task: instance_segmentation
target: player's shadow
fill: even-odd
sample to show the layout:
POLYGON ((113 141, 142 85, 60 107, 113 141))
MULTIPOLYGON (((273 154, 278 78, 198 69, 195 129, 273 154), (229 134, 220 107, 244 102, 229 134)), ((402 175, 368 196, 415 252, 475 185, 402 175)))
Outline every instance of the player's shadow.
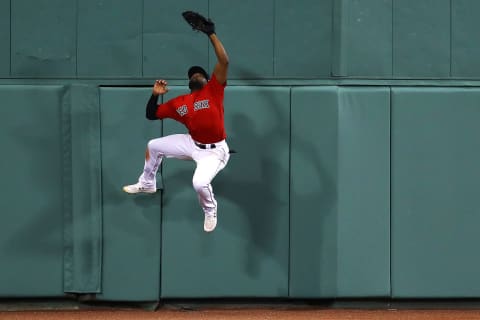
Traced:
MULTIPOLYGON (((232 131, 239 139, 233 138, 230 144, 240 152, 231 156, 230 163, 223 175, 219 176, 214 186, 219 198, 226 199, 235 206, 235 211, 247 220, 247 230, 240 229, 234 225, 230 225, 232 232, 239 232, 246 240, 247 263, 245 271, 252 277, 257 277, 260 272, 260 265, 262 261, 262 255, 274 258, 282 258, 280 252, 288 247, 288 222, 288 142, 284 145, 277 136, 260 134, 251 119, 244 115, 238 115, 234 117, 232 131), (278 158, 279 150, 287 151, 284 155, 278 158)), ((279 266, 286 261, 278 261, 279 266)), ((240 220, 237 216, 235 220, 240 220)))
MULTIPOLYGON (((244 177, 251 164, 257 163, 264 170, 259 183, 251 176, 251 182, 239 186, 236 179, 234 184, 229 174, 223 175, 219 178, 219 193, 246 207, 252 206, 249 200, 250 196, 258 196, 257 192, 266 197, 260 198, 261 215, 252 214, 256 209, 247 211, 254 244, 266 254, 273 257, 275 248, 278 244, 269 239, 269 231, 274 233, 283 229, 273 221, 276 217, 276 212, 272 213, 275 208, 269 201, 279 201, 272 189, 279 183, 285 183, 280 177, 286 173, 291 191, 291 197, 297 205, 293 207, 290 202, 289 234, 282 234, 281 237, 289 237, 289 244, 291 260, 289 266, 282 261, 277 261, 284 266, 285 270, 296 277, 295 281, 300 282, 306 289, 311 288, 312 292, 317 292, 320 285, 325 292, 336 292, 337 258, 337 220, 336 216, 337 194, 337 187, 334 169, 327 164, 326 158, 332 158, 328 151, 319 150, 315 138, 311 136, 305 137, 288 130, 292 123, 289 115, 278 111, 279 99, 267 90, 260 90, 261 96, 265 103, 269 117, 269 123, 274 123, 270 130, 262 133, 255 129, 246 116, 235 119, 232 133, 239 139, 231 142, 234 147, 240 146, 239 162, 249 164, 240 171, 239 177, 244 177), (294 167, 289 172, 285 172, 278 165, 274 157, 285 144, 289 145, 292 140, 290 152, 305 163, 305 167, 294 167), (303 185, 320 185, 319 189, 303 190, 292 185, 290 173, 296 172, 302 172, 303 185), (256 147, 249 151, 249 155, 244 155, 243 148, 248 150, 251 145, 256 147), (291 224, 299 220, 302 229, 291 224), (304 216, 307 223, 301 223, 304 216), (300 261, 292 260, 298 256, 300 261)), ((258 75, 246 68, 241 68, 239 74, 241 79, 258 79, 258 75)), ((258 269, 257 256, 252 254, 247 265, 250 275, 258 269)), ((233 163, 226 169, 235 168, 235 158, 233 163)), ((303 111, 291 109, 291 114, 303 111)), ((298 166, 298 161, 290 165, 298 166)), ((286 201, 291 199, 279 199, 286 201)))
MULTIPOLYGON (((297 228, 295 236, 297 242, 296 249, 300 247, 297 243, 312 244, 308 248, 302 249, 302 260, 296 268, 305 271, 305 279, 304 284, 314 286, 320 283, 325 287, 334 290, 336 283, 336 257, 324 254, 320 248, 331 247, 336 248, 336 225, 331 224, 336 202, 336 185, 331 173, 324 165, 323 159, 315 152, 314 137, 295 137, 295 146, 290 146, 289 116, 276 110, 278 102, 276 97, 271 97, 266 89, 263 98, 267 103, 268 110, 261 110, 270 114, 269 131, 252 121, 253 115, 238 114, 233 117, 228 140, 230 148, 237 150, 238 154, 232 154, 228 165, 212 182, 213 188, 219 202, 219 229, 223 228, 243 239, 246 247, 243 253, 246 257, 245 272, 251 277, 257 279, 265 261, 274 260, 288 278, 289 264, 290 231, 289 192, 290 177, 289 164, 289 147, 294 152, 299 153, 308 164, 308 179, 319 182, 322 186, 321 190, 296 191, 292 189, 292 197, 310 212, 304 216, 313 223, 307 223, 301 231, 297 228), (329 230, 328 242, 323 243, 317 239, 325 237, 317 235, 323 230, 329 230), (327 263, 321 265, 319 256, 332 259, 327 263), (316 258, 306 261, 305 257, 310 254, 316 258), (314 248, 319 248, 317 252, 309 252, 314 248), (246 221, 246 228, 241 227, 246 221), (311 239, 318 240, 313 244, 311 239)), ((176 213, 167 219, 197 219, 201 211, 191 186, 194 164, 189 169, 183 168, 165 177, 167 197, 164 197, 163 207, 184 199, 178 198, 178 192, 186 187, 191 189, 192 196, 188 207, 198 208, 187 212, 176 213)), ((296 212, 296 219, 301 219, 302 213, 296 212)))
POLYGON ((295 143, 292 147, 292 153, 296 153, 298 167, 291 170, 298 173, 291 183, 291 202, 292 215, 290 232, 291 244, 291 280, 299 284, 305 292, 319 292, 320 288, 322 292, 335 295, 337 284, 337 247, 338 222, 337 217, 337 185, 332 168, 327 165, 325 160, 315 149, 311 141, 296 136, 295 143))

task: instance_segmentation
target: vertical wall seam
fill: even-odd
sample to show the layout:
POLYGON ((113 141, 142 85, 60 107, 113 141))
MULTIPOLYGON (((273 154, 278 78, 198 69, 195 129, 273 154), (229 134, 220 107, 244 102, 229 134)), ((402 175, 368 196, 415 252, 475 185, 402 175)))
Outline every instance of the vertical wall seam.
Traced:
POLYGON ((330 51, 330 77, 333 77, 334 72, 335 56, 336 51, 335 50, 335 7, 334 0, 331 0, 331 26, 330 35, 331 37, 330 42, 331 46, 330 51))
MULTIPOLYGON (((389 297, 391 298, 393 294, 392 275, 392 238, 393 240, 392 233, 393 229, 392 224, 392 110, 392 97, 393 95, 392 88, 390 85, 390 101, 389 105, 390 113, 390 126, 389 130, 390 134, 390 140, 389 153, 390 157, 389 180, 390 187, 389 194, 390 199, 389 204, 389 219, 390 217, 389 225, 390 229, 389 236, 389 272, 389 297)), ((392 0, 391 13, 391 35, 392 43, 391 58, 391 62, 392 78, 396 77, 395 76, 394 66, 395 52, 395 40, 394 36, 395 20, 395 10, 394 12, 395 4, 395 0, 392 0)))
POLYGON ((350 63, 349 59, 345 57, 345 52, 348 52, 349 48, 348 47, 349 41, 348 36, 348 31, 350 24, 350 4, 346 0, 342 0, 341 7, 342 22, 341 27, 341 48, 342 46, 341 55, 342 75, 349 77, 349 67, 350 63))
POLYGON ((395 48, 394 29, 394 14, 395 0, 391 0, 391 45, 391 76, 393 79, 395 74, 394 67, 394 60, 395 56, 394 54, 395 48))
POLYGON ((104 229, 104 219, 103 210, 104 206, 103 201, 103 171, 102 140, 102 135, 101 98, 101 91, 100 86, 97 86, 98 120, 98 138, 99 140, 98 144, 99 152, 99 157, 98 157, 100 164, 99 163, 100 172, 99 176, 100 190, 99 200, 100 204, 100 236, 99 241, 100 259, 98 287, 99 292, 102 292, 103 288, 102 283, 103 277, 104 255, 103 241, 104 229))
POLYGON ((9 33, 10 37, 9 40, 10 44, 9 57, 9 62, 10 60, 9 67, 9 77, 12 77, 12 53, 13 49, 12 44, 12 25, 13 21, 12 16, 12 0, 10 0, 9 11, 9 16, 10 22, 9 26, 10 28, 9 33))
POLYGON ((69 88, 64 87, 61 104, 61 127, 62 137, 60 137, 60 141, 62 148, 62 182, 63 186, 62 191, 62 224, 63 228, 62 239, 63 243, 62 262, 62 282, 63 292, 73 292, 75 285, 75 280, 72 259, 73 261, 73 229, 72 187, 72 144, 71 115, 71 100, 69 88))
POLYGON ((291 224, 292 220, 291 213, 292 176, 291 172, 292 162, 292 87, 290 87, 289 92, 289 129, 290 127, 289 136, 289 166, 288 170, 289 182, 288 190, 289 194, 288 209, 289 214, 288 233, 288 254, 287 271, 288 269, 287 278, 287 297, 291 296, 290 288, 291 286, 291 224))
POLYGON ((145 15, 144 16, 145 10, 145 0, 142 0, 142 6, 141 11, 142 9, 141 16, 141 57, 140 55, 141 61, 141 74, 140 72, 142 79, 144 76, 144 23, 145 25, 144 21, 145 15))
POLYGON ((392 114, 393 110, 392 105, 392 97, 393 95, 392 88, 390 85, 390 106, 389 104, 390 113, 389 117, 390 123, 389 127, 390 137, 389 151, 390 157, 389 175, 390 175, 389 183, 390 187, 389 198, 389 210, 390 218, 389 225, 390 223, 389 242, 390 251, 389 253, 390 262, 389 270, 390 268, 389 277, 389 285, 390 297, 391 299, 393 294, 392 277, 392 251, 393 245, 392 229, 393 231, 392 224, 392 168, 392 144, 393 140, 392 133, 392 114))
POLYGON ((276 0, 272 0, 273 15, 272 40, 272 75, 274 79, 276 77, 275 66, 275 48, 276 40, 275 38, 276 34, 275 29, 276 31, 276 0))
POLYGON ((79 41, 79 31, 78 33, 79 27, 79 0, 76 0, 76 11, 75 16, 76 22, 75 20, 76 25, 75 27, 76 39, 75 56, 76 54, 75 65, 75 78, 78 78, 78 63, 79 57, 78 53, 79 41))
POLYGON ((348 37, 347 32, 350 20, 349 13, 349 6, 346 0, 342 0, 340 4, 341 4, 340 11, 341 18, 340 31, 340 60, 341 76, 349 77, 349 60, 345 58, 346 52, 348 52, 348 37))
POLYGON ((453 55, 453 14, 453 0, 450 0, 450 69, 449 73, 450 77, 452 77, 452 73, 453 55))
MULTIPOLYGON (((335 271, 334 275, 335 279, 333 291, 334 298, 338 297, 339 278, 338 271, 338 266, 340 265, 339 256, 339 226, 340 204, 340 195, 341 179, 340 181, 341 174, 340 170, 341 166, 340 162, 341 160, 341 155, 340 155, 342 146, 341 133, 341 114, 343 102, 342 88, 341 84, 337 86, 336 103, 336 158, 335 179, 336 183, 335 196, 335 201, 336 205, 335 210, 335 265, 335 271)), ((342 16, 343 14, 343 2, 342 4, 342 16)))

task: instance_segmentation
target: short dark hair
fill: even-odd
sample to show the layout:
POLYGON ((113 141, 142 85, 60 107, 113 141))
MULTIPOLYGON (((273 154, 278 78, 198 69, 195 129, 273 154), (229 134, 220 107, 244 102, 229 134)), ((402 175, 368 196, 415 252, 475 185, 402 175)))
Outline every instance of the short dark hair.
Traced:
POLYGON ((188 72, 188 76, 189 80, 191 78, 193 74, 198 73, 202 74, 208 81, 209 79, 209 75, 202 67, 198 66, 193 66, 189 68, 188 72))

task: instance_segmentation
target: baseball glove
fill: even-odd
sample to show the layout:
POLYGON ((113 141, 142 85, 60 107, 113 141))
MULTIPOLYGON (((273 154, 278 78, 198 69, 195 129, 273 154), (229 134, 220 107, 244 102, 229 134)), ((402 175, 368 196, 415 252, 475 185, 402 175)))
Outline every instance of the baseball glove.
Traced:
POLYGON ((208 35, 208 36, 215 33, 215 24, 209 19, 207 19, 199 13, 191 11, 186 11, 182 13, 182 14, 184 18, 187 22, 193 29, 193 30, 200 31, 208 35))

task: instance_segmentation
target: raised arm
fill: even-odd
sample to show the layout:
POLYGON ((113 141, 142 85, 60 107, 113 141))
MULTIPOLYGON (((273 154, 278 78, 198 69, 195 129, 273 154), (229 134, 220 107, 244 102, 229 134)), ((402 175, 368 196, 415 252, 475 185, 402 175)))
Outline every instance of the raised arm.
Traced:
POLYGON ((146 118, 150 120, 156 120, 157 118, 156 114, 158 106, 158 96, 164 94, 169 91, 168 90, 167 83, 165 80, 156 80, 154 86, 152 90, 152 94, 146 106, 146 118))
POLYGON ((217 62, 214 68, 213 72, 216 78, 221 85, 225 84, 227 80, 227 75, 229 62, 229 58, 223 45, 216 34, 214 32, 208 36, 214 48, 215 53, 217 58, 217 62))
POLYGON ((215 32, 215 26, 214 22, 210 19, 208 19, 196 12, 190 11, 186 11, 182 13, 184 18, 191 27, 195 30, 205 33, 209 38, 213 46, 217 59, 217 64, 215 65, 213 73, 220 84, 225 84, 227 80, 227 74, 229 62, 228 56, 221 42, 215 32))

